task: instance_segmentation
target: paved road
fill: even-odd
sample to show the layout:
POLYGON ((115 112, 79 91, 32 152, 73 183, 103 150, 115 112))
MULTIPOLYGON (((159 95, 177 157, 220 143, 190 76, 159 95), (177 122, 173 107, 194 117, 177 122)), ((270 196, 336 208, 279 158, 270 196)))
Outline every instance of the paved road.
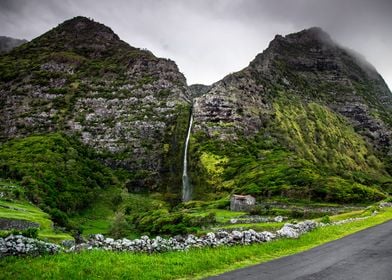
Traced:
POLYGON ((392 220, 378 226, 367 229, 357 233, 298 254, 242 269, 237 270, 213 277, 208 279, 228 280, 228 279, 251 280, 257 279, 264 280, 317 280, 392 280, 392 220))

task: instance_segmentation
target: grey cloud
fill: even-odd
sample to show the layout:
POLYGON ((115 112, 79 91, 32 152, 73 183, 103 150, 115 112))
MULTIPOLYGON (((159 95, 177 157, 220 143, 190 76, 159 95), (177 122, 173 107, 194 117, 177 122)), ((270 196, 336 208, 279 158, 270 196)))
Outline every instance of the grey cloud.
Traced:
POLYGON ((392 86, 392 55, 389 50, 392 43, 390 32, 392 25, 392 0, 273 0, 201 0, 197 1, 187 0, 129 0, 96 1, 92 0, 0 0, 0 35, 31 39, 50 29, 66 19, 79 15, 88 16, 111 27, 121 38, 136 47, 148 48, 157 55, 175 60, 190 83, 212 83, 230 72, 237 71, 244 67, 260 52, 265 49, 276 34, 286 34, 313 26, 319 26, 326 30, 338 42, 363 54, 379 71, 392 86))

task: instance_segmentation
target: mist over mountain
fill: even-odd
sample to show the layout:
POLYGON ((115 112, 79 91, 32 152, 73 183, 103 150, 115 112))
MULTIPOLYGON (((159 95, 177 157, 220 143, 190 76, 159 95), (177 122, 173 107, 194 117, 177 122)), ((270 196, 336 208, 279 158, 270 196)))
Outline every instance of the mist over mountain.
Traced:
POLYGON ((14 48, 19 46, 27 42, 27 40, 25 40, 17 39, 5 36, 0 36, 0 54, 3 53, 9 52, 10 51, 14 48))

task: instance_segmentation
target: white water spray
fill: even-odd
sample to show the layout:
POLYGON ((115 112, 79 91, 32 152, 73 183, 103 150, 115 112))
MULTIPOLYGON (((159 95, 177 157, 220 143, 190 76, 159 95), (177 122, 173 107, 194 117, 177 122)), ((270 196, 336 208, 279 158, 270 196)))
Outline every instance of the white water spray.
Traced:
POLYGON ((183 172, 182 181, 183 185, 182 194, 182 200, 185 201, 189 201, 191 198, 192 191, 191 190, 191 186, 189 182, 189 179, 187 171, 187 166, 188 148, 190 137, 192 126, 193 120, 193 116, 191 112, 189 123, 185 145, 183 163, 183 172))

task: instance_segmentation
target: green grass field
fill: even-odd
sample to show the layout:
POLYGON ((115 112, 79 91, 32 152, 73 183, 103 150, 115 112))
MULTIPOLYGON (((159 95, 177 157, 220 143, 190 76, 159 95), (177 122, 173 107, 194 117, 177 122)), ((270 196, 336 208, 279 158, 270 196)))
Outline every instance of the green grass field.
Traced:
POLYGON ((0 218, 15 219, 19 219, 34 222, 40 224, 39 237, 41 239, 47 239, 54 242, 66 239, 72 239, 71 235, 64 233, 57 233, 53 231, 52 222, 48 214, 44 212, 40 209, 33 205, 26 202, 12 202, 0 200, 0 218))
POLYGON ((11 219, 17 219, 24 220, 37 223, 40 225, 39 230, 39 238, 48 240, 55 242, 67 239, 73 239, 69 234, 55 232, 53 228, 53 223, 51 220, 49 215, 41 210, 41 209, 30 203, 25 199, 23 194, 24 190, 17 184, 13 182, 1 179, 0 180, 0 193, 2 193, 3 197, 0 201, 0 218, 11 219), (15 197, 15 193, 18 193, 17 198, 15 197))
POLYGON ((23 258, 11 257, 0 259, 0 279, 149 279, 197 279, 254 264, 297 253, 375 225, 379 224, 392 219, 392 209, 389 208, 370 218, 342 225, 319 228, 296 239, 282 239, 268 243, 245 246, 193 249, 187 252, 171 252, 151 255, 145 254, 108 252, 104 251, 92 251, 69 254, 61 254, 53 256, 45 256, 36 258, 30 257, 23 258))

